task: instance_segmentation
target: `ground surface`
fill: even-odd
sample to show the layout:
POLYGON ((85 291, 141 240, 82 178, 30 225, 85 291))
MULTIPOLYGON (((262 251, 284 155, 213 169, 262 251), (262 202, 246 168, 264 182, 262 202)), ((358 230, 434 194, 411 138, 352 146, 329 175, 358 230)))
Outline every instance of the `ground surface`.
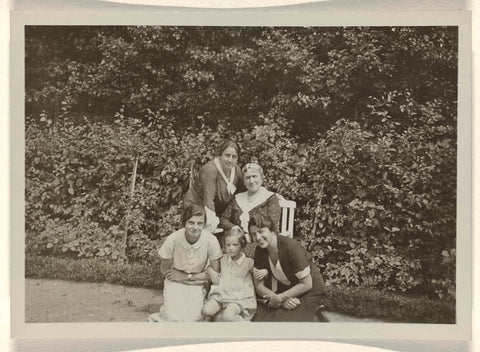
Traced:
MULTIPOLYGON (((101 283, 96 283, 54 280, 25 279, 25 294, 26 298, 25 307, 25 322, 30 323, 73 322, 145 322, 150 313, 157 312, 162 302, 162 291, 153 289, 137 288, 101 283)), ((381 322, 380 320, 368 319, 361 319, 332 312, 323 312, 331 322, 381 322)))

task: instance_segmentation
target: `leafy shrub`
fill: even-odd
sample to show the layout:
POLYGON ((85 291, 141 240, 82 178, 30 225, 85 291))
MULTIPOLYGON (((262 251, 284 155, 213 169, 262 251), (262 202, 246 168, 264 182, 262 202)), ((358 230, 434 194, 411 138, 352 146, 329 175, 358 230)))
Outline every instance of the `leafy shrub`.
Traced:
POLYGON ((62 258, 47 256, 27 256, 25 263, 25 274, 26 278, 31 278, 52 279, 82 281, 97 282, 106 282, 130 286, 141 287, 163 288, 163 278, 159 271, 160 260, 153 258, 147 263, 120 264, 116 263, 112 263, 99 258, 80 259, 74 260, 67 258, 62 258))
POLYGON ((233 137, 243 146, 242 162, 259 161, 266 173, 265 186, 297 202, 295 234, 312 253, 329 283, 350 287, 360 286, 437 296, 449 301, 455 299, 457 59, 457 27, 288 28, 210 27, 76 27, 27 26, 26 31, 26 189, 26 255, 38 254, 137 261, 147 260, 164 237, 180 227, 181 200, 194 170, 215 155, 214 147, 226 137, 233 137), (130 192, 135 165, 137 175, 132 199, 130 192))
POLYGON ((363 318, 374 318, 394 322, 417 323, 446 324, 455 324, 455 302, 436 299, 431 299, 379 290, 366 287, 344 288, 329 287, 324 298, 324 302, 325 310, 338 312, 363 318))

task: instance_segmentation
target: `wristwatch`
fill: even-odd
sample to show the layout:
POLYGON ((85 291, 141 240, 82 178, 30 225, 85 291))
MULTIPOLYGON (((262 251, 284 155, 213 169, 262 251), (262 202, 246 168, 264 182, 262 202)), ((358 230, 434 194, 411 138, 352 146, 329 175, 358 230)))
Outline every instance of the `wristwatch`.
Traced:
POLYGON ((187 280, 192 280, 192 273, 188 273, 187 277, 189 279, 187 280))

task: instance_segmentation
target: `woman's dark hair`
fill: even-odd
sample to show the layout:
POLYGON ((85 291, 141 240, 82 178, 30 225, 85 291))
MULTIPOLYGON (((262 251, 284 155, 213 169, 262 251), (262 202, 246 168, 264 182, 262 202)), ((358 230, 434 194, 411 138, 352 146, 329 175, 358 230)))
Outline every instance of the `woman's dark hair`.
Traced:
POLYGON ((234 226, 229 230, 227 231, 223 237, 223 244, 225 248, 225 241, 227 237, 233 237, 238 238, 240 244, 242 249, 246 248, 247 242, 247 241, 246 237, 242 228, 238 226, 234 226))
POLYGON ((203 216, 204 218, 204 222, 206 222, 206 212, 204 207, 196 204, 193 204, 186 207, 183 214, 183 224, 185 224, 191 217, 196 216, 203 216))
POLYGON ((236 151, 239 159, 240 157, 241 151, 239 146, 237 143, 230 139, 227 139, 221 144, 217 151, 218 156, 219 155, 222 155, 225 150, 230 147, 234 148, 236 151))
POLYGON ((260 214, 255 214, 250 217, 250 219, 248 225, 249 231, 252 226, 255 226, 259 228, 267 228, 271 231, 274 232, 274 223, 272 219, 270 217, 264 216, 260 214))

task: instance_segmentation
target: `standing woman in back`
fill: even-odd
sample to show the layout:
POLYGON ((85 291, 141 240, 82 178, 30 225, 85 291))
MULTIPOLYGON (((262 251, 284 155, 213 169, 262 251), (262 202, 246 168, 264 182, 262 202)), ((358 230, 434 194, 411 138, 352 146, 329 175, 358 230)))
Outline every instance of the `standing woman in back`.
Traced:
POLYGON ((237 143, 227 139, 220 147, 218 151, 218 156, 201 167, 198 176, 194 181, 191 187, 184 196, 184 208, 194 204, 204 206, 207 218, 206 223, 206 229, 212 232, 218 227, 219 220, 227 205, 240 187, 243 191, 243 181, 241 170, 237 164, 240 153, 240 149, 237 143))

